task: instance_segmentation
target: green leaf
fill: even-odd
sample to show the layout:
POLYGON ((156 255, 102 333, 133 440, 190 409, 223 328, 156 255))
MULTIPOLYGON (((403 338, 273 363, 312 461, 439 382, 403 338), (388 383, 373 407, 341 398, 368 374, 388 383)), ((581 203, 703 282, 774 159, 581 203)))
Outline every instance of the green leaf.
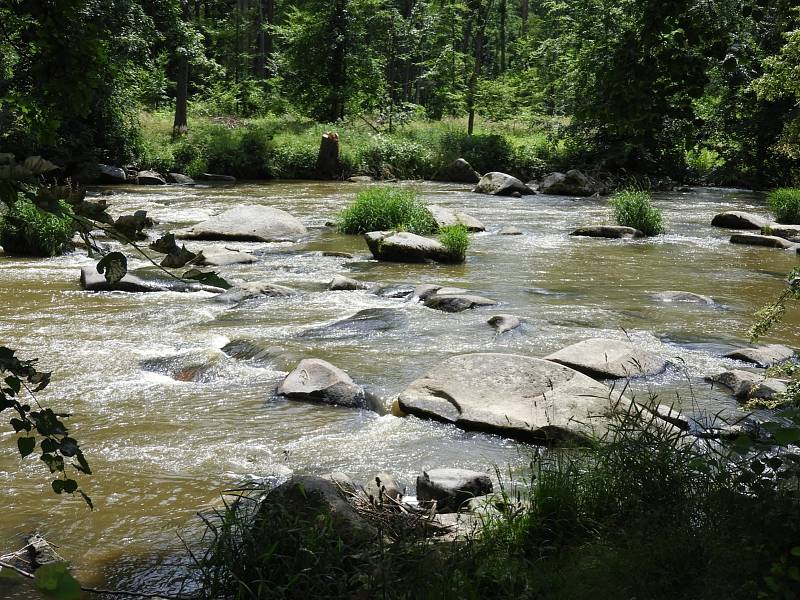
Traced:
POLYGON ((104 274, 105 279, 110 285, 118 282, 127 274, 127 259, 121 252, 111 252, 102 258, 96 266, 98 273, 104 274))
POLYGON ((76 481, 72 479, 67 479, 63 482, 64 484, 63 489, 65 493, 69 493, 70 494, 74 493, 77 489, 78 485, 76 481))
POLYGON ((39 459, 46 463, 49 468, 51 473, 58 472, 56 471, 63 472, 64 470, 64 462, 62 457, 60 456, 49 454, 43 454, 39 459))
POLYGON ((43 453, 53 453, 57 451, 59 446, 57 441, 50 438, 46 438, 42 440, 40 445, 43 453))
POLYGON ((78 449, 75 456, 77 459, 79 464, 72 463, 73 467, 82 472, 88 475, 93 474, 89 466, 89 465, 80 449, 78 449))
POLYGON ((5 378, 5 382, 14 393, 15 395, 18 394, 21 388, 21 381, 18 377, 12 376, 8 376, 10 377, 5 378))
POLYGON ((51 486, 53 490, 56 494, 61 494, 64 490, 64 481, 60 479, 57 479, 52 481, 51 486))
POLYGON ((183 279, 189 279, 196 280, 207 285, 224 289, 230 289, 232 285, 214 272, 204 272, 197 269, 191 269, 183 274, 183 279))
POLYGON ((26 420, 26 421, 16 418, 12 418, 10 421, 11 426, 13 427, 16 433, 18 433, 24 430, 30 432, 32 426, 30 422, 26 420))
POLYGON ((791 555, 796 557, 800 557, 800 546, 796 546, 791 549, 791 555))
POLYGON ((36 445, 36 441, 35 437, 22 437, 17 440, 18 448, 20 453, 23 458, 31 454, 34 450, 36 445))
POLYGON ((50 563, 42 565, 36 570, 34 580, 36 587, 48 596, 57 600, 79 600, 81 597, 81 591, 79 582, 69 573, 67 563, 61 562, 57 563, 50 563))
POLYGON ((91 510, 95 509, 94 508, 91 498, 87 495, 81 490, 79 489, 78 491, 79 493, 87 504, 91 510))
POLYGON ((78 450, 78 446, 77 441, 72 438, 66 437, 61 440, 60 447, 60 451, 62 455, 66 457, 70 457, 75 456, 78 450))
POLYGON ((800 442, 800 428, 794 427, 784 427, 775 431, 774 435, 776 443, 780 445, 788 445, 800 442))

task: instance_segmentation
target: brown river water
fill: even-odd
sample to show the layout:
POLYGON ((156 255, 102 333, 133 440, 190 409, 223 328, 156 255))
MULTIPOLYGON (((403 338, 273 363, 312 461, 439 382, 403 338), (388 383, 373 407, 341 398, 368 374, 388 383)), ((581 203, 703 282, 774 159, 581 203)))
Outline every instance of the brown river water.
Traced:
MULTIPOLYGON (((80 500, 54 496, 41 461, 15 457, 13 434, 0 428, 0 553, 21 547, 25 535, 36 529, 57 543, 83 583, 149 591, 178 591, 188 560, 181 538, 196 549, 202 528, 195 513, 218 500, 223 489, 290 473, 342 471, 361 481, 379 470, 391 471, 412 493, 415 476, 424 469, 455 466, 490 471, 524 466, 528 460, 524 446, 495 436, 469 433, 431 422, 284 400, 274 397, 275 384, 304 356, 328 359, 381 397, 390 398, 436 363, 452 355, 475 351, 514 353, 540 357, 585 338, 629 336, 638 344, 683 366, 632 386, 637 394, 654 393, 690 412, 737 414, 733 397, 703 382, 703 376, 737 364, 720 356, 745 342, 754 311, 784 288, 784 277, 799 261, 794 252, 729 244, 730 232, 708 226, 713 215, 726 209, 765 213, 763 195, 737 190, 710 189, 656 195, 655 202, 663 210, 668 234, 644 241, 618 241, 568 237, 577 225, 611 222, 607 199, 576 199, 554 196, 498 198, 473 194, 457 184, 410 183, 427 201, 469 212, 485 223, 488 232, 472 235, 467 264, 456 266, 387 264, 374 262, 360 236, 340 236, 325 226, 354 196, 360 184, 307 182, 271 182, 159 188, 119 187, 110 199, 113 215, 144 209, 159 222, 152 236, 198 222, 239 204, 265 204, 286 210, 305 222, 310 235, 295 244, 227 243, 258 255, 257 263, 218 269, 226 279, 265 280, 300 289, 301 296, 255 302, 233 308, 208 301, 211 293, 93 294, 79 290, 79 267, 93 263, 82 251, 51 259, 18 259, 0 255, 0 343, 16 349, 21 357, 39 357, 41 369, 54 372, 52 385, 39 397, 43 404, 74 413, 69 422, 96 474, 82 479, 97 508, 91 513, 80 500), (381 284, 437 283, 463 287, 501 302, 498 307, 450 314, 364 292, 327 292, 326 285, 337 273, 381 284), (142 367, 143 360, 190 356, 212 363, 197 381, 180 381, 142 367), (274 347, 265 359, 241 362, 227 357, 218 349, 237 337, 257 340, 274 347), (368 308, 388 309, 388 322, 357 331, 326 330, 324 326, 368 308), (717 306, 657 302, 650 294, 668 290, 689 291, 714 297, 717 306), (514 314, 526 320, 523 332, 498 337, 485 321, 498 312, 514 314), (511 224, 525 231, 524 236, 499 236, 496 231, 511 224), (355 259, 323 257, 322 250, 351 252, 355 259)), ((768 340, 800 347, 800 316, 793 311, 768 340)), ((0 585, 0 598, 28 598, 27 593, 0 585)), ((130 268, 145 267, 145 262, 131 258, 130 268)))

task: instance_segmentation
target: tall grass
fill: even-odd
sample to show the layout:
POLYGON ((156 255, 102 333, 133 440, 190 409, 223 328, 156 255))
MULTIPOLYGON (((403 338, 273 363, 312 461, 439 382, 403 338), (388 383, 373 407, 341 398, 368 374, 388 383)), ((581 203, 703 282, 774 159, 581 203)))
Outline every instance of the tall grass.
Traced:
POLYGON ((469 245, 469 237, 467 228, 463 225, 460 224, 443 227, 439 230, 439 240, 447 249, 454 263, 459 263, 465 262, 466 254, 469 245))
POLYGON ((376 187, 359 192, 354 202, 339 215, 337 227, 341 233, 352 234, 398 229, 422 235, 434 233, 438 227, 432 216, 413 191, 383 187, 376 187))
POLYGON ((615 218, 618 224, 623 226, 632 227, 641 231, 648 236, 660 234, 664 231, 663 218, 660 210, 653 205, 651 196, 647 191, 625 190, 615 194, 611 199, 610 203, 613 209, 615 218))
POLYGON ((796 188, 778 188, 769 193, 767 200, 769 208, 775 215, 776 221, 783 224, 800 224, 800 189, 796 188))

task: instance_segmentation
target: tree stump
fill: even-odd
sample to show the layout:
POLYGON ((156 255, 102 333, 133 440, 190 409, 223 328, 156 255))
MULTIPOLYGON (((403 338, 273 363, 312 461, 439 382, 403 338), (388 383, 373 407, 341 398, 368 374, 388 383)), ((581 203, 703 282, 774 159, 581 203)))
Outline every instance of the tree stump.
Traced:
POLYGON ((341 167, 339 159, 339 138, 337 133, 333 132, 328 132, 322 135, 320 147, 315 169, 316 177, 320 179, 338 179, 341 172, 341 167))

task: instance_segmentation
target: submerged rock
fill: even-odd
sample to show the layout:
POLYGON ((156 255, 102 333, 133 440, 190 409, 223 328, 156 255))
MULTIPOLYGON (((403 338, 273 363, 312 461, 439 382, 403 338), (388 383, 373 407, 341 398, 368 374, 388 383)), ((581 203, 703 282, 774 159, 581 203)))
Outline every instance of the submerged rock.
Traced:
POLYGON ((589 225, 582 226, 570 233, 571 236, 577 236, 603 238, 616 239, 622 239, 627 238, 636 239, 644 237, 644 233, 637 229, 631 227, 608 225, 589 225))
POLYGON ((354 258, 353 254, 345 252, 335 251, 323 251, 321 256, 328 257, 333 257, 350 259, 354 258))
POLYGON ((484 473, 463 469, 445 468, 426 471, 418 476, 416 481, 418 501, 423 504, 430 504, 435 502, 437 513, 457 512, 473 498, 486 495, 493 491, 493 485, 489 476, 484 473))
POLYGON ((188 283, 178 280, 144 279, 128 272, 120 281, 112 284, 108 283, 103 274, 98 273, 95 266, 88 266, 81 269, 80 282, 82 289, 93 292, 106 291, 137 292, 162 292, 166 291, 185 292, 203 291, 218 292, 223 291, 218 288, 197 283, 188 283))
POLYGON ((507 314, 502 314, 491 317, 487 322, 487 323, 496 329, 498 334, 502 334, 513 330, 521 326, 521 322, 519 318, 513 315, 507 314))
POLYGON ((470 183, 474 184, 479 182, 480 176, 464 158, 458 158, 447 166, 441 169, 434 175, 433 180, 438 181, 461 183, 470 183))
POLYGON ((795 243, 800 242, 800 225, 791 225, 772 223, 770 223, 762 229, 762 233, 766 235, 771 235, 784 238, 795 243))
POLYGON ((366 175, 357 175, 349 177, 346 181, 352 183, 369 183, 374 180, 372 176, 366 175))
POLYGON ((690 292, 680 291, 665 291, 651 294, 653 298, 659 301, 668 303, 675 302, 682 302, 709 305, 714 305, 715 301, 711 297, 690 292))
POLYGON ((661 373, 667 368, 668 362, 647 351, 636 348, 631 342, 613 339, 596 338, 582 341, 562 349, 544 358, 546 359, 567 366, 592 377, 603 378, 617 378, 636 377, 661 373))
POLYGON ((262 242, 295 241, 307 234, 307 229, 300 221, 285 211, 267 206, 255 205, 238 206, 176 234, 180 238, 188 239, 213 240, 251 241, 262 242))
POLYGON ((302 360, 293 371, 289 373, 277 389, 277 393, 293 399, 307 400, 353 408, 367 408, 364 389, 356 384, 345 372, 324 360, 312 358, 302 360))
POLYGON ((366 335, 372 333, 387 331, 406 327, 408 323, 408 318, 406 314, 396 309, 388 308, 369 308, 362 310, 351 316, 327 325, 312 328, 301 333, 302 337, 325 335, 341 335, 345 333, 353 335, 366 335))
POLYGON ((494 300, 477 295, 467 294, 451 294, 443 293, 440 291, 428 297, 424 302, 426 307, 447 312, 458 312, 479 307, 493 306, 498 303, 494 300))
POLYGON ((759 367, 765 368, 794 359, 796 355, 794 350, 784 345, 773 344, 751 348, 741 348, 725 354, 724 357, 734 359, 753 364, 759 367))
POLYGON ((236 339, 229 342, 221 348, 221 351, 229 357, 239 360, 252 360, 267 359, 273 357, 282 353, 284 351, 279 347, 275 346, 268 342, 244 339, 236 339))
POLYGON ((430 260, 438 262, 450 263, 455 261, 454 257, 444 245, 437 240, 406 232, 383 231, 364 234, 364 238, 375 259, 380 261, 397 262, 420 263, 430 260))
POLYGON ((589 178, 578 170, 572 169, 565 173, 555 172, 548 175, 544 178, 540 187, 540 191, 545 194, 551 195, 580 196, 584 197, 593 195, 596 191, 589 178))
POLYGON ((611 390, 606 386, 572 369, 549 361, 519 355, 478 353, 451 357, 430 370, 426 375, 410 384, 397 398, 398 407, 404 413, 454 424, 462 429, 494 433, 534 443, 549 444, 563 441, 586 442, 593 434, 605 431, 608 417, 615 404, 611 399, 611 390))
POLYGON ((218 351, 200 351, 164 357, 149 358, 141 361, 140 365, 143 370, 168 376, 178 381, 189 382, 205 382, 213 380, 215 377, 220 356, 218 351))
POLYGON ((523 231, 516 227, 512 226, 508 226, 501 229, 498 233, 498 235, 510 236, 514 236, 523 235, 523 231))
POLYGON ((198 179, 209 181, 236 182, 236 177, 230 175, 209 173, 203 173, 198 176, 198 179))
POLYGON ((757 246, 761 246, 778 249, 792 249, 798 245, 781 237, 756 234, 733 234, 730 239, 730 243, 736 244, 757 246))
POLYGON ((194 185, 195 181, 190 177, 186 175, 180 173, 168 172, 166 178, 169 183, 181 185, 194 185))
POLYGON ((480 193, 501 196, 511 196, 515 194, 524 195, 529 195, 534 193, 532 190, 518 179, 510 175, 499 172, 491 172, 484 175, 473 190, 474 193, 480 193))
POLYGON ((767 224, 767 219, 754 214, 742 211, 727 211, 714 216, 711 223, 712 226, 731 229, 759 230, 767 224))
POLYGON ((469 232, 478 232, 485 231, 485 226, 476 218, 466 213, 460 212, 456 212, 450 209, 436 205, 428 205, 426 207, 433 217, 439 228, 458 225, 463 225, 469 232))

